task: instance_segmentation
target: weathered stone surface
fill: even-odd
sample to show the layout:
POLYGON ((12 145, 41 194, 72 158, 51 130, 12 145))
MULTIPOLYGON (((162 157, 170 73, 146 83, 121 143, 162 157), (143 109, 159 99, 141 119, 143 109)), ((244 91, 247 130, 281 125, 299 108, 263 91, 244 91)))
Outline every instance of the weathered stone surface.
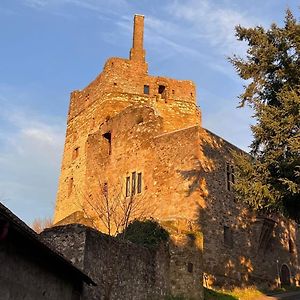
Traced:
MULTIPOLYGON (((148 75, 148 67, 145 61, 145 52, 142 45, 143 17, 137 15, 135 27, 135 40, 129 59, 115 58, 108 59, 101 74, 83 90, 72 92, 68 120, 65 146, 55 212, 55 223, 60 224, 79 222, 86 224, 91 223, 103 232, 108 229, 98 220, 90 202, 97 203, 101 201, 101 192, 105 184, 110 198, 120 200, 126 196, 126 178, 131 177, 133 172, 142 173, 142 191, 134 196, 143 208, 143 217, 151 216, 161 221, 185 220, 192 223, 196 223, 204 235, 204 260, 205 284, 223 285, 261 283, 272 285, 278 280, 278 271, 284 263, 290 268, 292 278, 300 275, 298 254, 299 244, 299 235, 297 225, 279 216, 266 216, 275 222, 267 242, 262 248, 261 241, 263 239, 265 218, 257 215, 248 208, 235 200, 233 192, 228 190, 226 178, 226 164, 232 164, 232 151, 242 151, 201 127, 201 114, 196 104, 195 86, 192 82, 148 75), (230 243, 224 241, 225 230, 230 236, 230 243), (110 141, 104 136, 110 132, 110 141), (289 244, 295 245, 292 252, 289 244)), ((133 219, 139 214, 132 214, 133 219)))
POLYGON ((97 287, 85 286, 83 299, 91 300, 112 299, 130 299, 134 300, 153 299, 164 299, 166 295, 182 295, 190 299, 202 299, 202 286, 201 282, 202 266, 201 252, 202 236, 196 234, 192 237, 187 235, 188 231, 172 232, 169 243, 154 250, 150 250, 123 240, 119 240, 82 225, 72 225, 60 226, 45 230, 42 234, 42 238, 56 248, 77 266, 81 268, 97 283, 97 287), (192 264, 192 270, 188 270, 187 264, 192 264))

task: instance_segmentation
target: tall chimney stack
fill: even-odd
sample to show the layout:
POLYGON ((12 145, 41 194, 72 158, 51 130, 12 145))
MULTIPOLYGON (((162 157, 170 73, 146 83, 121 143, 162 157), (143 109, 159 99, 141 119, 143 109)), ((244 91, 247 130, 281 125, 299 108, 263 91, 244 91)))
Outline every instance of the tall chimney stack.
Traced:
POLYGON ((142 15, 136 15, 138 14, 134 15, 134 20, 133 39, 133 45, 130 51, 130 60, 136 61, 139 62, 145 62, 145 51, 143 48, 143 44, 144 24, 144 16, 142 15))

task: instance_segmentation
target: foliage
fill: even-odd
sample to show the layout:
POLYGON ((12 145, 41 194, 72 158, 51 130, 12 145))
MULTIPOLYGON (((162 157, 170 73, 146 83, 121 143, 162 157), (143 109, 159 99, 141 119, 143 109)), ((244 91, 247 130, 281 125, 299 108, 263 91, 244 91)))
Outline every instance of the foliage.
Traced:
POLYGON ((240 26, 236 26, 236 35, 240 41, 247 41, 248 47, 246 59, 234 55, 230 60, 240 77, 248 82, 244 91, 240 96, 240 106, 249 105, 253 110, 256 124, 251 127, 254 139, 251 145, 251 158, 242 154, 236 154, 237 176, 237 182, 235 188, 239 197, 256 209, 268 212, 281 212, 300 223, 300 92, 300 25, 289 10, 287 10, 284 24, 282 28, 274 24, 267 30, 259 26, 254 28, 244 28, 240 26))
POLYGON ((149 248, 153 248, 158 245, 162 242, 166 242, 168 240, 169 236, 168 232, 163 228, 155 221, 150 219, 144 221, 136 220, 130 223, 126 229, 119 236, 123 237, 128 240, 132 242, 149 248))
POLYGON ((235 288, 235 289, 231 291, 227 290, 214 290, 206 288, 204 288, 204 299, 207 300, 217 300, 215 299, 222 300, 235 300, 239 299, 244 300, 255 300, 265 295, 254 287, 249 287, 247 288, 235 288))
POLYGON ((46 218, 42 219, 40 218, 36 218, 33 222, 31 228, 37 233, 41 233, 44 229, 52 227, 53 223, 52 219, 50 218, 46 218))
POLYGON ((224 292, 216 291, 211 289, 205 288, 204 289, 204 300, 237 300, 238 298, 234 296, 227 294, 224 292))

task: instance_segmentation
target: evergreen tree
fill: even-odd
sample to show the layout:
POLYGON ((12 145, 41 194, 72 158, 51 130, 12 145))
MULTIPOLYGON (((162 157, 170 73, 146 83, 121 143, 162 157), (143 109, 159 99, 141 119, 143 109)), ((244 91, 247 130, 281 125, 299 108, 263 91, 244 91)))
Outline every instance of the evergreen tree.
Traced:
POLYGON ((262 210, 266 212, 280 212, 300 223, 300 25, 288 9, 285 17, 284 26, 280 27, 273 23, 268 31, 260 26, 253 28, 236 27, 236 35, 239 41, 247 41, 248 47, 246 58, 241 58, 235 55, 230 60, 240 77, 247 81, 244 91, 240 96, 240 106, 249 105, 253 110, 256 124, 251 127, 254 139, 251 145, 250 158, 240 154, 236 154, 237 180, 235 187, 238 197, 257 210, 262 210))

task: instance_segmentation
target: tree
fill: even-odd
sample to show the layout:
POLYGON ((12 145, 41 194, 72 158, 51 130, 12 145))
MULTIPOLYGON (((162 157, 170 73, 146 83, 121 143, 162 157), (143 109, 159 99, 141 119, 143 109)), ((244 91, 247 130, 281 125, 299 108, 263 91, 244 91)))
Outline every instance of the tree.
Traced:
POLYGON ((236 35, 239 41, 247 41, 248 47, 246 59, 235 55, 229 59, 242 79, 248 81, 244 91, 240 96, 240 106, 249 105, 253 110, 256 124, 251 127, 254 139, 251 145, 251 157, 239 154, 236 155, 237 174, 237 182, 235 186, 238 197, 256 209, 268 212, 280 212, 300 223, 300 80, 300 25, 289 10, 287 10, 283 28, 274 24, 267 30, 260 26, 253 28, 236 27, 236 35))
POLYGON ((44 229, 49 228, 53 226, 53 222, 51 218, 46 218, 40 219, 42 218, 35 218, 33 222, 31 227, 37 234, 41 233, 44 229))
POLYGON ((74 186, 78 206, 88 224, 94 228, 103 232, 111 236, 115 236, 122 232, 124 232, 130 223, 135 219, 144 220, 152 216, 155 211, 155 208, 148 199, 146 193, 137 193, 136 188, 134 192, 130 189, 133 187, 127 187, 130 195, 125 196, 126 192, 122 178, 117 178, 115 182, 110 182, 110 184, 101 180, 99 176, 95 177, 93 183, 89 187, 87 191, 82 191, 74 186))

